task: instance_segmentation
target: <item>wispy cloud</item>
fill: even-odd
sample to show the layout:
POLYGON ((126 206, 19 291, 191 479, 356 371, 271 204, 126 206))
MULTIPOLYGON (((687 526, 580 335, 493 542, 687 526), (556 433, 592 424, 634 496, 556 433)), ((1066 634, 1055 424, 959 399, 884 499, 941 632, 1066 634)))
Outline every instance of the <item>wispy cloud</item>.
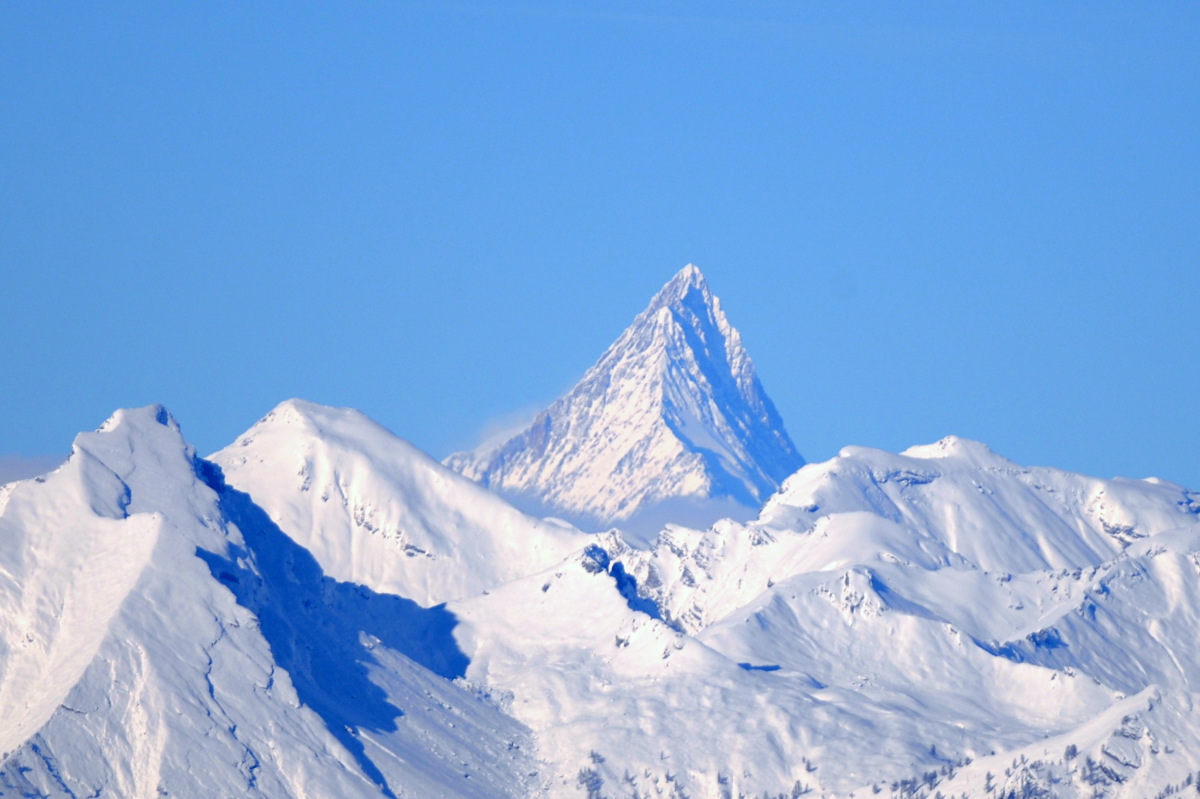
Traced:
POLYGON ((527 407, 491 418, 484 423, 477 437, 477 444, 471 449, 488 449, 499 446, 530 425, 537 414, 544 409, 545 405, 527 406, 527 407))

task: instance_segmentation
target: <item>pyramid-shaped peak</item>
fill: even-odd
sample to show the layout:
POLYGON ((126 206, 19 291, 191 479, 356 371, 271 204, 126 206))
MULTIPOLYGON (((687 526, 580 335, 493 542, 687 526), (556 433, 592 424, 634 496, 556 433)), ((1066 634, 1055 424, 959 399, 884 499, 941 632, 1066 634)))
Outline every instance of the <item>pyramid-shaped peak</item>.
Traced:
MULTIPOLYGON (((688 263, 656 294, 649 305, 607 350, 571 391, 537 416, 528 428, 503 444, 450 456, 445 464, 467 476, 511 496, 535 499, 525 506, 563 516, 582 524, 626 522, 653 506, 721 502, 723 516, 754 510, 804 461, 796 451, 771 400, 765 394, 736 329, 729 324, 698 267, 688 263)), ((694 524, 702 520, 693 517, 666 520, 694 524)))
POLYGON ((700 269, 693 264, 689 263, 661 288, 651 301, 648 307, 647 311, 655 311, 662 307, 682 302, 692 291, 698 291, 706 303, 712 303, 714 298, 700 269))
POLYGON ((658 291, 645 309, 602 357, 599 366, 608 359, 639 349, 638 344, 652 339, 663 344, 664 338, 676 340, 674 359, 683 354, 678 351, 681 347, 703 350, 715 346, 725 352, 726 360, 736 374, 752 367, 741 345, 740 334, 729 323, 722 309, 720 300, 712 291, 699 268, 689 263, 658 291))

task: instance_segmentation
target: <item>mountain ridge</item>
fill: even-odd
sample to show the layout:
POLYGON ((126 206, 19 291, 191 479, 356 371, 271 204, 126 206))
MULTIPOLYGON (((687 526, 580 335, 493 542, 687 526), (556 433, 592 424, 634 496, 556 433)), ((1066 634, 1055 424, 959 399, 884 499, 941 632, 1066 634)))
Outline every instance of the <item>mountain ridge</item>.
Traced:
POLYGON ((79 434, 68 461, 47 476, 6 486, 0 514, 0 745, 0 794, 43 797, 120 796, 376 797, 528 795, 527 732, 495 708, 446 679, 456 665, 443 612, 423 610, 400 597, 329 579, 308 552, 281 534, 265 513, 224 484, 218 467, 198 457, 164 407, 119 410, 95 432, 79 434), (425 648, 436 637, 449 655, 449 670, 430 657, 408 658, 414 639, 425 648))
POLYGON ((426 607, 489 589, 556 562, 585 545, 584 536, 577 530, 528 516, 485 489, 459 475, 356 410, 328 407, 292 398, 279 404, 236 440, 208 458, 222 468, 225 480, 261 504, 276 523, 319 559, 332 576, 408 597, 426 607))
POLYGON ((850 796, 928 799, 937 795, 1166 797, 1193 783, 1200 764, 1200 728, 1191 720, 1200 685, 1194 630, 1200 622, 1200 494, 1159 480, 1106 480, 1014 463, 976 442, 951 437, 897 454, 858 446, 795 471, 753 520, 695 529, 671 523, 645 549, 630 547, 620 531, 590 535, 523 515, 489 491, 442 466, 358 412, 287 400, 211 460, 199 459, 161 406, 118 412, 95 433, 81 434, 69 461, 49 476, 0 487, 0 749, 0 792, 45 797, 96 795, 449 797, 850 796))

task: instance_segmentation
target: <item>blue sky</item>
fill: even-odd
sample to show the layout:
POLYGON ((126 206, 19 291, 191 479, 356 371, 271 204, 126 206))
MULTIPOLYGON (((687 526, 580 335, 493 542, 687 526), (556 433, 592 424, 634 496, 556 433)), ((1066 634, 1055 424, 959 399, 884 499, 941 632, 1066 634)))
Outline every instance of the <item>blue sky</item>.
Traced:
POLYGON ((164 402, 202 453, 218 449, 288 396, 357 407, 439 458, 567 390, 680 266, 697 262, 738 328, 802 454, 824 460, 848 443, 899 449, 953 433, 982 440, 1012 459, 1104 475, 1159 476, 1200 488, 1200 300, 1200 6, 1193 3, 853 4, 561 3, 215 4, 201 11, 158 4, 9 4, 0 9, 0 419, 0 456, 64 453, 76 431, 96 427, 115 407, 164 402))

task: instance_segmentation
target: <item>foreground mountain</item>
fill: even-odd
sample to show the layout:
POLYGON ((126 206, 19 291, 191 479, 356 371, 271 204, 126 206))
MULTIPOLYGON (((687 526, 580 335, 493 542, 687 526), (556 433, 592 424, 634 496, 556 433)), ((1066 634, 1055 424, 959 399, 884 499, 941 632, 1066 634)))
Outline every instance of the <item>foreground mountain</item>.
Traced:
MULTIPOLYGON (((595 537, 557 562, 530 560, 526 574, 447 602, 466 677, 529 731, 547 796, 713 796, 880 793, 931 796, 953 784, 957 795, 1049 790, 1060 796, 1153 795, 1191 779, 1200 765, 1200 728, 1188 721, 1200 668, 1190 635, 1200 610, 1200 497, 1177 486, 1153 481, 1099 480, 1050 469, 1022 468, 974 442, 951 438, 897 455, 858 447, 796 472, 751 523, 724 521, 704 531, 669 524, 649 549, 632 549, 616 534, 595 537)), ((328 409, 289 402, 218 457, 230 481, 268 509, 315 504, 345 516, 342 504, 310 499, 321 479, 305 483, 299 455, 287 461, 265 429, 281 430, 280 416, 303 415, 299 449, 315 454, 322 439, 371 442, 367 419, 335 412, 359 433, 336 432, 328 409), (229 459, 234 452, 247 463, 263 462, 256 478, 229 459)), ((378 528, 279 513, 284 531, 300 540, 326 525, 349 532, 337 549, 316 545, 334 570, 341 551, 364 551, 389 537, 378 528)), ((400 545, 370 550, 376 567, 353 578, 380 592, 398 562, 433 570, 438 561, 410 557, 400 545)), ((351 446, 330 463, 311 456, 312 475, 342 473, 351 446)), ((470 564, 471 540, 458 538, 464 564, 470 564)))
POLYGON ((330 578, 307 551, 286 537, 247 496, 224 485, 218 468, 196 457, 165 410, 155 407, 117 413, 97 432, 78 436, 68 462, 48 476, 0 488, 0 764, 0 795, 71 797, 527 796, 531 793, 528 730, 453 681, 466 662, 450 633, 454 621, 446 611, 330 578))
POLYGON ((1012 463, 978 443, 952 438, 896 454, 856 447, 795 472, 749 523, 724 520, 705 530, 667 524, 649 547, 633 549, 616 531, 593 536, 526 516, 354 411, 289 400, 208 461, 197 457, 161 407, 119 412, 97 432, 79 435, 69 462, 45 477, 0 487, 0 796, 685 797, 1167 797, 1193 787, 1200 769, 1200 649, 1200 495, 1160 480, 1104 480, 1012 463))
POLYGON ((519 577, 547 568, 588 543, 578 530, 526 516, 489 491, 451 471, 355 410, 331 408, 291 399, 275 408, 231 445, 211 457, 230 484, 250 495, 296 542, 314 554, 330 576, 407 597, 426 607, 489 590, 519 577))
POLYGON ((711 521, 724 515, 749 518, 782 481, 804 463, 757 378, 753 364, 698 268, 689 264, 669 282, 572 390, 538 415, 525 431, 494 447, 450 456, 444 463, 475 481, 540 509, 588 524, 621 523, 624 528, 653 526, 660 521, 711 521))
POLYGON ((451 606, 462 621, 469 678, 514 693, 513 713, 534 730, 557 731, 539 750, 547 759, 576 764, 597 796, 875 795, 1156 796, 1191 783, 1200 765, 1200 726, 1191 719, 1200 686, 1200 658, 1192 632, 1200 621, 1200 495, 1160 482, 1094 479, 1050 469, 1025 469, 972 442, 952 438, 899 455, 858 448, 796 473, 753 523, 722 522, 706 531, 669 526, 649 552, 607 543, 608 576, 638 588, 635 603, 649 613, 628 617, 585 593, 592 585, 579 570, 560 569, 451 606))

